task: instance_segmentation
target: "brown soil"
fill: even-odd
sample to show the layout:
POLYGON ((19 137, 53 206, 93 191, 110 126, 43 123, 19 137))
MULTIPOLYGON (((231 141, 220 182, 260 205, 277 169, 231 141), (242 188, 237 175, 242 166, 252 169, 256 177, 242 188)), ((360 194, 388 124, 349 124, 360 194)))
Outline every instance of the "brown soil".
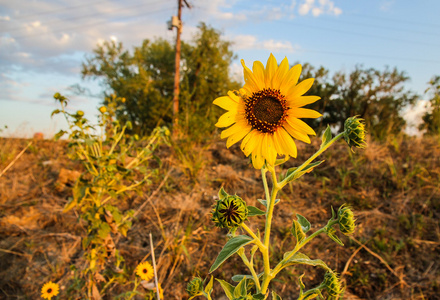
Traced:
MULTIPOLYGON (((425 138, 421 139, 397 137, 383 144, 370 142, 368 148, 352 154, 344 143, 340 142, 321 156, 326 161, 312 172, 286 187, 276 208, 273 228, 272 259, 277 260, 295 245, 289 229, 296 212, 307 217, 315 230, 326 224, 331 215, 331 206, 336 208, 345 203, 351 205, 356 214, 358 227, 352 239, 339 234, 346 247, 338 245, 325 236, 318 237, 302 251, 312 258, 320 258, 340 273, 347 287, 344 299, 440 299, 440 237, 440 144, 438 139, 425 138)), ((147 201, 127 237, 119 239, 118 246, 130 272, 145 257, 149 258, 149 232, 153 234, 159 278, 165 291, 165 299, 188 299, 185 288, 188 281, 196 274, 206 279, 210 267, 226 240, 226 232, 214 227, 210 219, 211 207, 221 186, 229 193, 239 195, 250 205, 261 206, 255 199, 264 197, 260 172, 250 166, 237 146, 226 150, 224 141, 215 140, 203 145, 182 144, 186 157, 178 156, 172 148, 161 147, 158 154, 162 161, 160 174, 151 185, 145 186, 143 194, 125 199, 120 207, 137 209, 147 201)), ((39 299, 42 284, 50 280, 59 284, 61 288, 59 299, 66 299, 65 292, 72 286, 71 265, 81 268, 82 258, 81 238, 84 234, 84 228, 75 210, 63 213, 63 208, 71 194, 71 185, 75 177, 65 170, 81 171, 81 166, 67 159, 67 143, 35 139, 28 149, 0 179, 0 299, 39 299)), ((298 292, 297 277, 305 272, 304 282, 309 289, 322 281, 323 270, 311 267, 284 270, 271 287, 286 299, 295 299, 298 292)), ((0 139, 0 170, 4 169, 28 144, 30 140, 0 139)), ((214 273, 215 277, 231 282, 231 275, 245 273, 242 263, 234 256, 214 273)), ((299 145, 299 158, 287 163, 284 169, 301 163, 319 147, 317 141, 311 145, 299 145)), ((114 285, 103 299, 112 299, 129 287, 114 285)), ((263 227, 262 219, 252 218, 250 225, 254 229, 263 227)), ((213 299, 222 299, 217 283, 213 299)))

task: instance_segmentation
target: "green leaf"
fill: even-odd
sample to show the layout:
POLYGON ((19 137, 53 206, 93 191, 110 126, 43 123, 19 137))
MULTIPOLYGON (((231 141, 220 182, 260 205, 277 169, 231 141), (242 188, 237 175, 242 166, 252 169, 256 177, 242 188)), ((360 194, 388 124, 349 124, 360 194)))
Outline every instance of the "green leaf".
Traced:
POLYGON ((302 278, 303 278, 305 274, 303 274, 299 276, 298 281, 300 288, 300 294, 302 294, 302 293, 305 288, 305 286, 302 280, 302 278))
POLYGON ((211 267, 209 271, 209 273, 211 273, 217 269, 220 265, 232 255, 237 252, 240 248, 252 242, 253 238, 250 237, 245 235, 240 235, 232 238, 228 241, 220 252, 214 263, 211 267))
MULTIPOLYGON (((259 199, 257 199, 259 202, 267 208, 267 200, 259 199)), ((280 200, 281 199, 277 199, 276 198, 275 203, 274 205, 278 204, 280 200)))
POLYGON ((336 214, 332 206, 331 205, 332 217, 331 219, 335 219, 336 215, 336 214))
POLYGON ((249 212, 248 214, 249 218, 250 216, 254 216, 265 215, 265 211, 263 211, 257 208, 258 207, 251 206, 247 206, 249 212))
MULTIPOLYGON (((239 282, 244 278, 248 279, 252 279, 253 281, 253 279, 252 275, 233 275, 231 279, 235 282, 239 282)), ((259 278, 265 273, 261 273, 258 275, 258 279, 259 278)))
POLYGON ((230 195, 223 189, 223 188, 222 186, 218 194, 220 200, 221 199, 222 199, 230 195))
POLYGON ((301 226, 302 229, 304 233, 306 233, 310 230, 311 226, 310 222, 303 216, 299 214, 296 214, 298 221, 301 226))
POLYGON ((108 235, 110 233, 111 229, 109 225, 109 224, 103 222, 99 227, 98 232, 98 234, 101 239, 105 239, 108 235))
POLYGON ((325 146, 327 143, 331 141, 332 137, 332 135, 331 130, 329 125, 328 125, 322 137, 322 141, 321 148, 325 146))
POLYGON ((291 232, 295 238, 298 244, 299 243, 305 238, 306 235, 303 231, 302 227, 297 220, 293 220, 292 229, 291 227, 291 232))
POLYGON ((235 288, 234 291, 234 298, 239 298, 241 296, 243 297, 247 295, 246 280, 246 278, 243 278, 235 288))
POLYGON ((234 298, 234 294, 233 296, 234 290, 234 286, 225 281, 220 279, 215 279, 219 282, 225 293, 228 298, 228 299, 233 300, 234 298))
POLYGON ((58 109, 55 110, 51 113, 51 117, 56 114, 60 113, 61 111, 58 109))
POLYGON ((327 234, 331 239, 337 243, 342 246, 344 246, 344 243, 334 234, 330 232, 327 232, 327 234))
POLYGON ((74 198, 70 197, 70 200, 66 205, 63 210, 63 214, 64 213, 68 211, 77 205, 77 201, 74 198))
POLYGON ((286 178, 295 171, 298 167, 294 167, 290 168, 287 170, 285 175, 284 178, 286 178))
POLYGON ((286 182, 290 182, 295 180, 299 178, 305 174, 310 172, 317 166, 324 162, 324 160, 313 163, 311 163, 309 164, 300 171, 298 173, 296 170, 287 176, 286 175, 286 179, 288 176, 293 176, 286 182))
POLYGON ((291 258, 283 263, 283 268, 291 265, 302 264, 314 266, 318 266, 330 272, 332 272, 331 268, 330 268, 320 259, 311 260, 307 255, 301 253, 297 253, 291 258))
POLYGON ((251 299, 259 300, 263 300, 267 297, 261 293, 259 293, 251 296, 254 297, 251 299))
POLYGON ((282 300, 282 299, 276 292, 272 291, 272 299, 275 300, 282 300))
POLYGON ((211 278, 209 282, 206 287, 205 286, 204 292, 210 295, 212 291, 213 287, 213 278, 215 277, 211 276, 211 278))
POLYGON ((55 141, 58 141, 63 135, 67 133, 66 131, 62 130, 60 130, 54 137, 55 141))

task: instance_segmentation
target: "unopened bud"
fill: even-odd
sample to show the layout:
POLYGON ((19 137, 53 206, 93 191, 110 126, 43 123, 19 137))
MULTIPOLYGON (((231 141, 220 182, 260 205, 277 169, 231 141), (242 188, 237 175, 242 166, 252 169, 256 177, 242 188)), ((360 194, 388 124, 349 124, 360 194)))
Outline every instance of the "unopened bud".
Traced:
POLYGON ((367 144, 366 145, 365 138, 365 133, 366 135, 364 120, 355 116, 349 118, 345 121, 344 128, 344 138, 351 149, 353 147, 361 148, 365 148, 367 144))
POLYGON ((341 292, 342 291, 340 279, 338 277, 336 273, 332 272, 327 272, 324 277, 324 280, 322 284, 326 289, 329 296, 333 297, 338 296, 341 292))
POLYGON ((186 292, 191 296, 195 296, 199 294, 203 289, 203 282, 201 278, 199 277, 194 277, 187 285, 186 292))
POLYGON ((344 235, 349 235, 353 233, 356 227, 355 222, 354 214, 350 207, 342 205, 339 209, 338 212, 338 222, 340 230, 344 235))
POLYGON ((107 110, 107 108, 105 106, 101 106, 99 109, 99 110, 103 115, 107 110))
POLYGON ((212 219, 217 227, 224 228, 232 229, 240 227, 242 223, 246 220, 249 212, 246 204, 244 200, 237 196, 229 195, 217 201, 213 208, 212 215, 212 219))

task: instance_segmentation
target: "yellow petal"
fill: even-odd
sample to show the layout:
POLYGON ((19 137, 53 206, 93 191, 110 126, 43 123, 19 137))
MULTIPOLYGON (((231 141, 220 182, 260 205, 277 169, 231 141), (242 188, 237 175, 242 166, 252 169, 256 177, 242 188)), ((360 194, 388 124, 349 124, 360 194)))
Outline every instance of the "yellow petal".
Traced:
POLYGON ((234 101, 231 97, 227 96, 223 96, 223 97, 216 98, 213 102, 213 104, 217 105, 222 108, 229 111, 236 111, 238 107, 238 103, 234 101))
POLYGON ((241 121, 239 122, 238 122, 232 126, 226 129, 221 132, 221 139, 227 138, 228 137, 238 132, 246 130, 248 125, 247 126, 246 122, 241 121))
POLYGON ((293 127, 304 133, 308 134, 309 135, 316 135, 315 131, 307 124, 303 121, 297 118, 288 116, 290 117, 287 118, 288 123, 293 127))
POLYGON ((273 138, 276 151, 278 154, 283 155, 287 154, 283 147, 281 142, 278 137, 277 132, 278 131, 275 131, 272 137, 273 138))
POLYGON ((273 166, 275 165, 275 163, 277 155, 274 142, 271 134, 265 134, 265 138, 263 142, 263 146, 262 151, 263 157, 265 157, 268 163, 273 166))
POLYGON ((267 88, 271 88, 272 86, 272 79, 277 69, 277 62, 275 58, 271 52, 266 65, 265 76, 265 87, 267 88))
POLYGON ((285 152, 285 154, 287 154, 295 158, 297 157, 297 149, 296 145, 294 141, 288 133, 281 126, 275 133, 277 134, 277 138, 280 143, 282 146, 285 152))
POLYGON ((299 118, 318 118, 322 116, 320 113, 314 110, 303 108, 293 108, 289 110, 289 116, 299 118))
POLYGON ((287 95, 287 93, 288 89, 296 85, 299 79, 302 70, 302 66, 299 64, 297 64, 288 71, 283 80, 280 86, 280 90, 283 95, 287 95))
POLYGON ((246 130, 242 130, 233 134, 232 135, 228 137, 226 144, 227 148, 231 147, 231 146, 239 141, 245 137, 249 132, 252 128, 250 125, 246 130))
POLYGON ((296 139, 300 140, 306 143, 310 143, 311 142, 310 139, 308 135, 297 130, 293 127, 287 122, 288 123, 284 123, 283 127, 285 128, 290 135, 296 139))
POLYGON ((260 90, 258 84, 255 77, 250 69, 245 65, 244 60, 241 60, 241 61, 243 68, 244 74, 245 86, 242 88, 246 88, 249 89, 250 92, 256 92, 260 90))
POLYGON ((288 62, 287 57, 285 57, 280 64, 274 75, 272 79, 272 88, 277 90, 278 89, 279 89, 286 74, 287 74, 289 66, 288 62))
POLYGON ((236 122, 237 111, 229 111, 227 112, 221 116, 220 117, 218 121, 215 125, 217 127, 227 127, 231 125, 236 122))
POLYGON ((265 72, 264 65, 259 61, 255 61, 253 64, 253 73, 258 85, 259 90, 260 89, 262 89, 266 86, 264 86, 265 82, 265 72))
POLYGON ((263 167, 264 163, 264 159, 262 155, 261 156, 262 145, 262 141, 263 135, 261 134, 257 134, 258 140, 257 146, 253 152, 252 153, 252 161, 254 168, 259 169, 260 169, 263 167))
POLYGON ((253 130, 244 138, 241 144, 241 150, 244 152, 245 156, 249 156, 255 148, 257 145, 257 139, 256 134, 257 136, 257 131, 255 130, 253 130))
POLYGON ((307 92, 311 87, 313 85, 314 79, 315 78, 309 78, 304 80, 295 86, 292 87, 288 89, 287 94, 286 96, 291 99, 301 96, 307 92))
POLYGON ((302 96, 295 98, 291 99, 287 99, 288 106, 293 107, 301 107, 311 103, 313 103, 320 99, 322 99, 318 96, 302 96))

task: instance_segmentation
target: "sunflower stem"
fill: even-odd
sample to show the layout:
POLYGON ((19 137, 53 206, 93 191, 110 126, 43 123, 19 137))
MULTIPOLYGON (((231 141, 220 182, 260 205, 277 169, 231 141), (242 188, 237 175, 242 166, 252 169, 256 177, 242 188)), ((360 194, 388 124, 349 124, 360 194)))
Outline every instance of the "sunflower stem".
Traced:
POLYGON ((266 294, 268 286, 272 278, 269 259, 269 249, 271 226, 275 201, 277 194, 280 189, 280 186, 277 181, 277 178, 274 167, 268 164, 267 167, 270 172, 272 176, 272 183, 273 181, 272 191, 270 199, 270 202, 267 203, 266 222, 265 226, 264 243, 265 248, 263 252, 262 252, 264 264, 264 273, 262 286, 261 290, 262 294, 266 294))

